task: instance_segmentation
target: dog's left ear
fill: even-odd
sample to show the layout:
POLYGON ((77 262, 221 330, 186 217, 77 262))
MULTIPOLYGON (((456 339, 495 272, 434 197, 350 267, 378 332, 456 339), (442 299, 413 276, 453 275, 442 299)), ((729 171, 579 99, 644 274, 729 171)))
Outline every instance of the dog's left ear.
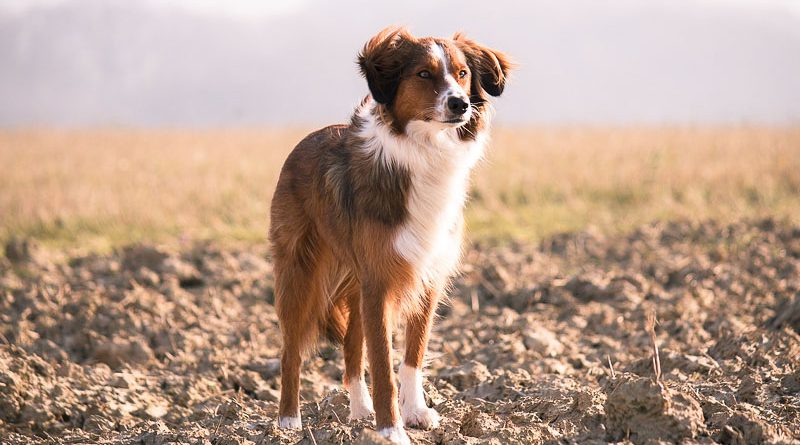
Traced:
POLYGON ((390 27, 383 30, 367 42, 358 57, 358 63, 362 73, 366 78, 371 94, 376 101, 382 104, 389 104, 394 100, 402 75, 403 68, 408 61, 408 57, 413 43, 417 39, 404 28, 390 27))
POLYGON ((473 82, 478 81, 480 87, 489 94, 493 96, 500 96, 504 89, 509 71, 515 66, 506 54, 489 48, 479 44, 469 39, 459 32, 455 34, 452 38, 465 54, 467 59, 468 64, 473 74, 473 82))

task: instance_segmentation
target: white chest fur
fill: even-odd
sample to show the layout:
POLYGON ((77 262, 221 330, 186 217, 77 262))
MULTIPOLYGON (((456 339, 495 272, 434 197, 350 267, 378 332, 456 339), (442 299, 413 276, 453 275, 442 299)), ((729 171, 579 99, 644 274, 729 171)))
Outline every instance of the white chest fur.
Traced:
POLYGON ((406 136, 394 136, 384 125, 374 122, 373 114, 361 111, 367 123, 361 134, 370 142, 368 149, 380 150, 383 161, 403 165, 411 173, 411 186, 407 200, 408 218, 399 229, 394 240, 394 249, 413 266, 418 276, 424 280, 437 280, 451 274, 460 256, 460 232, 456 227, 460 222, 467 193, 470 172, 483 153, 487 132, 480 132, 475 141, 460 141, 454 128, 431 122, 413 121, 407 125, 406 136))
POLYGON ((483 148, 474 143, 451 143, 450 136, 443 132, 438 135, 442 146, 420 147, 420 150, 433 150, 434 154, 411 169, 411 187, 407 201, 408 219, 399 230, 394 241, 396 251, 413 265, 419 275, 424 279, 437 279, 451 273, 460 256, 460 231, 456 230, 461 218, 468 188, 469 173, 480 155, 483 148))

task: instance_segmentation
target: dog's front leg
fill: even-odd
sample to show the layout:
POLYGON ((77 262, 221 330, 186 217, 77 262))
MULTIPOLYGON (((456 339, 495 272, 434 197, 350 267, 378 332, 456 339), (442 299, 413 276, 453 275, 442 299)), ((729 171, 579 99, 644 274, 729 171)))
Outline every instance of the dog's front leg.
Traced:
POLYGON ((397 393, 392 366, 392 350, 391 333, 392 321, 390 316, 391 304, 395 289, 386 281, 374 276, 367 276, 362 282, 362 316, 363 330, 365 335, 371 376, 373 404, 374 406, 377 432, 395 443, 404 444, 411 444, 398 414, 397 399, 397 393))
POLYGON ((402 417, 406 426, 428 429, 438 427, 440 417, 436 411, 426 405, 422 383, 423 379, 422 369, 425 351, 426 351, 434 313, 438 302, 440 291, 432 287, 427 287, 420 303, 420 311, 409 316, 406 328, 406 348, 404 361, 399 370, 400 388, 400 401, 402 417))

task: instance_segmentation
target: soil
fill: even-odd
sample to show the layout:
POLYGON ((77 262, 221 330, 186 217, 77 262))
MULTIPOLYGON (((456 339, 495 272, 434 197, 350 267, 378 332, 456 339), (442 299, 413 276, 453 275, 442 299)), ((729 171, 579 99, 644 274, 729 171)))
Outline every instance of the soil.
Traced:
MULTIPOLYGON (((674 222, 649 224, 625 235, 605 236, 591 231, 554 236, 537 245, 475 243, 466 251, 463 273, 455 282, 450 303, 443 308, 430 346, 427 391, 430 404, 442 415, 442 426, 430 431, 408 430, 415 443, 469 444, 550 443, 628 441, 634 443, 800 443, 800 225, 768 219, 731 224, 674 222), (655 313, 661 375, 656 377, 651 339, 644 325, 650 313, 655 313)), ((227 249, 211 244, 196 244, 173 250, 149 245, 130 246, 108 255, 48 255, 31 240, 11 240, 0 258, 0 438, 2 443, 107 443, 155 445, 174 442, 216 444, 378 444, 371 421, 348 422, 347 394, 341 389, 342 355, 338 348, 323 342, 304 366, 302 375, 303 431, 281 431, 275 425, 279 387, 280 336, 274 311, 271 266, 265 248, 227 249)))

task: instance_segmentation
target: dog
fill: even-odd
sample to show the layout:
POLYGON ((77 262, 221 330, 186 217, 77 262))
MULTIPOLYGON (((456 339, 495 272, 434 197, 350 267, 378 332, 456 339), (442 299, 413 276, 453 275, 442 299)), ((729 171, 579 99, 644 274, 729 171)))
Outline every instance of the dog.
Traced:
POLYGON ((358 56, 358 64, 371 92, 354 111, 349 125, 333 125, 310 134, 293 149, 282 168, 272 202, 269 235, 274 263, 275 304, 283 340, 281 363, 281 392, 278 423, 281 428, 301 428, 299 393, 300 368, 303 359, 321 336, 343 345, 345 368, 342 381, 350 396, 350 419, 364 418, 374 413, 377 433, 396 443, 410 443, 404 427, 436 428, 440 415, 425 403, 422 368, 434 314, 460 261, 463 229, 463 213, 471 170, 484 153, 493 112, 489 97, 502 95, 512 63, 504 53, 485 47, 457 33, 450 39, 414 37, 406 28, 386 28, 368 41, 358 56), (395 322, 405 322, 405 355, 399 370, 399 404, 392 359, 392 333, 395 322), (364 378, 365 345, 371 377, 371 395, 364 378))

